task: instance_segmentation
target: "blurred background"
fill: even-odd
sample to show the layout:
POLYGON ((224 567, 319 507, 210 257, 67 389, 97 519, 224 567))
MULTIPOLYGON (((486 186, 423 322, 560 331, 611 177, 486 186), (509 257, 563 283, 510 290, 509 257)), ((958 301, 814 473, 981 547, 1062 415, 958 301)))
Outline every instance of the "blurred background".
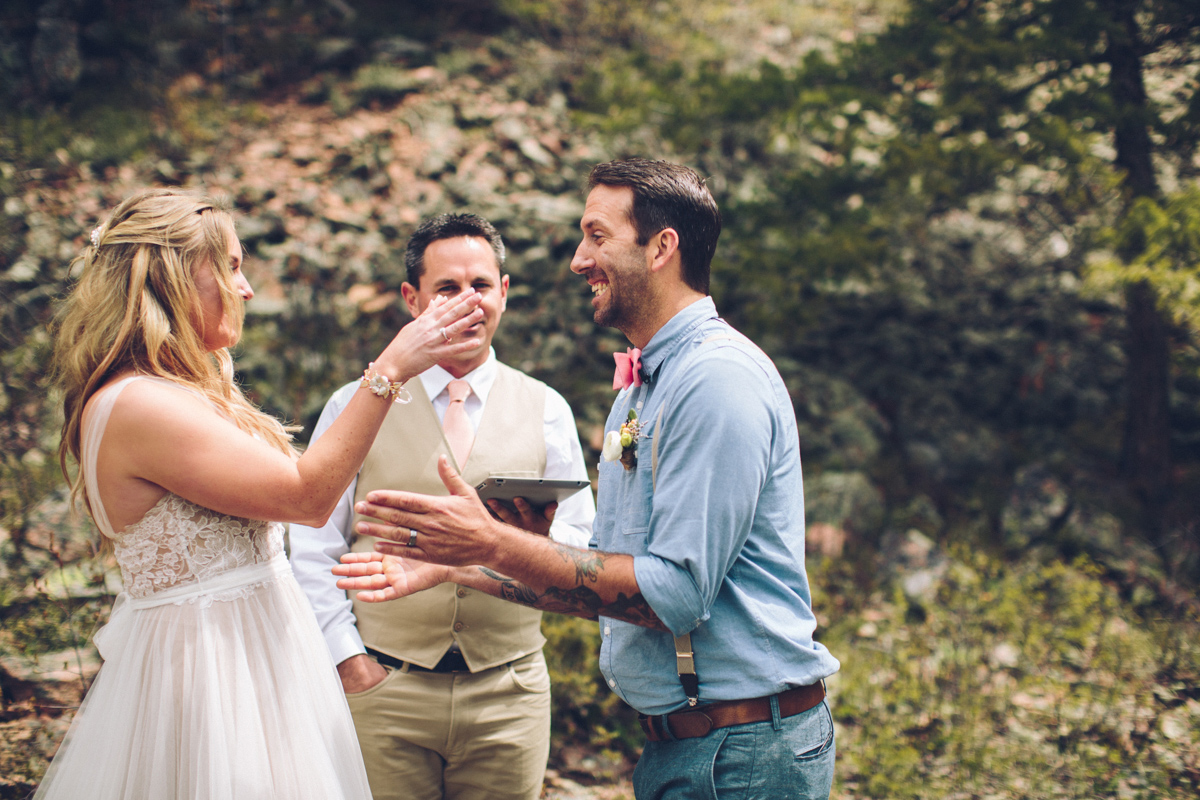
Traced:
MULTIPOLYGON (((70 262, 119 199, 145 185, 196 186, 232 199, 255 291, 237 358, 242 385, 261 406, 310 430, 331 390, 351 379, 408 318, 399 296, 406 238, 426 215, 469 210, 493 220, 509 245, 512 294, 496 345, 500 358, 550 383, 573 404, 589 464, 597 462, 619 333, 592 324, 587 286, 568 270, 591 165, 631 154, 685 162, 706 176, 725 217, 711 288, 720 312, 773 356, 795 400, 805 468, 808 553, 820 638, 844 664, 829 684, 840 746, 835 798, 1194 798, 1200 790, 1200 133, 1200 6, 1190 0, 450 0, 5 0, 0 11, 0 799, 30 795, 98 664, 89 636, 105 619, 120 578, 86 515, 72 514, 56 457, 62 409, 46 375, 56 305, 71 285, 70 262)), ((623 798, 642 738, 632 716, 598 677, 594 624, 547 615, 556 717, 547 798, 623 798)))

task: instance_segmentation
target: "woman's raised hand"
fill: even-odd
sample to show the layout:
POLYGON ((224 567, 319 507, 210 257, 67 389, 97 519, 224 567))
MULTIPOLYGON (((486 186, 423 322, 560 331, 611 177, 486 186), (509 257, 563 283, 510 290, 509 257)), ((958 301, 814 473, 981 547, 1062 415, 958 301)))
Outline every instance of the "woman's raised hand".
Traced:
POLYGON ((483 319, 484 313, 479 306, 482 297, 473 289, 449 298, 437 295, 416 319, 404 326, 376 361, 377 370, 394 381, 404 382, 445 359, 481 347, 478 340, 454 341, 457 335, 483 319))

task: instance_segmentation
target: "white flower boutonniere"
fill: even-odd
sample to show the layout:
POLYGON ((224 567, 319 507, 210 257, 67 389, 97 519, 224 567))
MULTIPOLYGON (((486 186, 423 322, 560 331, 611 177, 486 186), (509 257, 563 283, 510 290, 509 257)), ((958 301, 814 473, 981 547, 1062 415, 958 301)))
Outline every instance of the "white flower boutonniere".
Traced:
POLYGON ((637 418, 636 411, 630 410, 627 420, 618 431, 610 431, 606 433, 602 450, 602 456, 605 461, 610 461, 620 460, 625 470, 633 469, 637 461, 636 448, 637 442, 641 435, 642 424, 637 418))
POLYGON ((606 461, 614 461, 620 458, 622 453, 621 436, 620 432, 614 430, 606 433, 602 449, 602 458, 606 461))

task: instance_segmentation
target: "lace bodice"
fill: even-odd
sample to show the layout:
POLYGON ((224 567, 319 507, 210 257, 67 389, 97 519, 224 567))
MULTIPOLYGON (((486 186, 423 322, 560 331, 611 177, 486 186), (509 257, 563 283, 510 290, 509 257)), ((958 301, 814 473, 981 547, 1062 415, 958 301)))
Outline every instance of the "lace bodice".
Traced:
POLYGON ((122 388, 133 380, 156 380, 145 376, 131 376, 103 389, 95 399, 96 406, 85 420, 82 436, 81 466, 93 516, 102 532, 113 540, 126 592, 135 599, 178 586, 201 583, 229 570, 268 561, 283 550, 283 525, 225 515, 197 505, 169 492, 139 520, 118 533, 113 531, 100 499, 96 475, 97 452, 113 405, 122 388))
POLYGON ((117 560, 121 570, 125 591, 133 598, 140 598, 179 585, 204 581, 231 569, 267 561, 283 551, 283 525, 224 515, 199 506, 173 494, 167 494, 141 519, 113 538, 117 560))

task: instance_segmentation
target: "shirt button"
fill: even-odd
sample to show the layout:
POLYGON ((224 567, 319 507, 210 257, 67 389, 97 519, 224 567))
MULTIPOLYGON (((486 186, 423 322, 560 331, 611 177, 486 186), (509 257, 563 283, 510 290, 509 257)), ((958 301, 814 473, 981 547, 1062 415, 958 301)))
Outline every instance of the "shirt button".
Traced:
POLYGON ((615 688, 615 680, 611 679, 608 680, 608 686, 609 684, 610 688, 615 688))
POLYGON ((453 627, 454 632, 459 632, 463 630, 464 626, 463 622, 456 622, 453 627))
POLYGON ((606 625, 604 629, 604 635, 607 635, 606 636, 611 634, 611 627, 606 625))
POLYGON ((468 590, 463 587, 459 587, 456 592, 457 596, 461 598, 467 596, 468 590))

